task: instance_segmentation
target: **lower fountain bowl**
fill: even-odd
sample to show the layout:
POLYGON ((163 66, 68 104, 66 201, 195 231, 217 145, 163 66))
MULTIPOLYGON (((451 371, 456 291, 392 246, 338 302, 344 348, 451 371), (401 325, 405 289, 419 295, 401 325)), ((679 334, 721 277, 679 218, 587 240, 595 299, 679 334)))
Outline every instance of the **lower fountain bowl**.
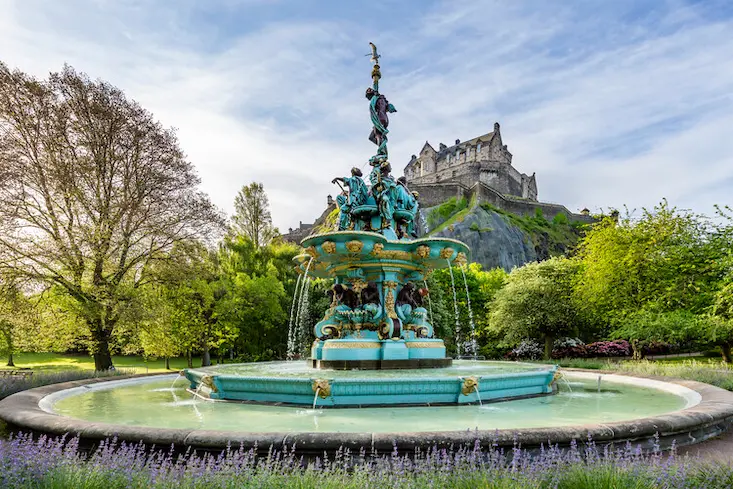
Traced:
MULTIPOLYGON (((331 407, 406 405, 453 405, 531 397, 552 394, 556 370, 556 366, 516 366, 508 371, 500 371, 490 365, 484 370, 441 369, 432 371, 400 370, 398 374, 374 375, 374 372, 341 372, 334 370, 315 370, 307 369, 285 376, 248 375, 246 363, 243 372, 237 372, 237 366, 212 367, 199 369, 187 369, 181 372, 189 381, 191 390, 200 396, 221 400, 331 407)), ((377 363, 386 362, 386 369, 391 368, 389 362, 409 367, 411 361, 417 366, 434 362, 450 362, 450 359, 381 360, 377 358, 358 361, 377 363)), ((353 368, 353 365, 343 366, 339 364, 347 360, 332 360, 337 368, 353 368)), ((372 370, 376 367, 370 364, 364 367, 372 370)))

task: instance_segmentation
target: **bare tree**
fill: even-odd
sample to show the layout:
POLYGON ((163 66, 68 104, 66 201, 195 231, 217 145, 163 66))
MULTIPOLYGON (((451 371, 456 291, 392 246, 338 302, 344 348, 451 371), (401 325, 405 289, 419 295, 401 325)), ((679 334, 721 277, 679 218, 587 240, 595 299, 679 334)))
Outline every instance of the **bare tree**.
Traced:
POLYGON ((235 199, 235 214, 233 217, 234 227, 234 232, 241 235, 247 236, 258 248, 267 245, 277 233, 277 230, 272 226, 272 222, 267 195, 262 183, 253 182, 250 184, 242 187, 235 199))
POLYGON ((93 339, 91 349, 97 370, 112 368, 109 340, 122 312, 133 296, 132 291, 147 280, 146 270, 153 260, 162 259, 176 242, 210 235, 222 226, 222 217, 206 196, 197 190, 199 180, 180 148, 174 131, 162 127, 151 114, 107 82, 92 80, 68 66, 40 81, 0 63, 0 268, 47 286, 60 285, 78 304, 78 313, 87 323, 93 339))

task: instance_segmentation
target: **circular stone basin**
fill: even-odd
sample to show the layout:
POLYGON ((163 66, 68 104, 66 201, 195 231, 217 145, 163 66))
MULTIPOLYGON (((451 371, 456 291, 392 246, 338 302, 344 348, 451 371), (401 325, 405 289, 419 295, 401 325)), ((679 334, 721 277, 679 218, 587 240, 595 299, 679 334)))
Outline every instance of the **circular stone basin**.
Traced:
MULTIPOLYGON (((524 448, 535 449, 550 442, 564 448, 591 438, 598 444, 631 442, 648 448, 690 445, 720 434, 733 425, 733 393, 703 383, 663 378, 644 378, 594 372, 564 370, 565 378, 555 384, 558 394, 493 403, 444 406, 379 407, 327 409, 282 405, 269 405, 209 400, 192 396, 187 379, 176 375, 160 375, 119 379, 90 379, 40 387, 20 392, 0 401, 0 417, 13 429, 58 435, 67 433, 80 436, 83 443, 93 443, 114 436, 121 440, 151 445, 224 450, 229 446, 255 450, 262 455, 286 448, 303 455, 321 455, 343 449, 389 453, 396 447, 401 454, 438 447, 464 446, 499 447, 509 450, 518 443, 524 448)), ((487 371, 511 375, 514 371, 549 367, 509 363, 460 361, 440 373, 450 376, 472 374, 480 378, 487 371)), ((308 375, 310 369, 296 362, 221 367, 231 373, 258 373, 274 376, 308 375)), ((334 380, 342 375, 400 377, 405 371, 355 372, 333 371, 334 380)))

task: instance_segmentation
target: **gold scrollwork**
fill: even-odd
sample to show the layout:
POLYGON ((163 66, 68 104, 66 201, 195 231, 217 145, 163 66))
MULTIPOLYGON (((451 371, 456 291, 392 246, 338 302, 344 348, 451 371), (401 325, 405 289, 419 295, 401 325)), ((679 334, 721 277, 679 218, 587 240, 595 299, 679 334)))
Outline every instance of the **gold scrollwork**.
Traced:
POLYGON ((468 395, 478 388, 479 383, 477 378, 473 376, 465 378, 460 392, 464 395, 468 395))
POLYGON ((312 389, 314 393, 317 393, 320 398, 325 399, 331 395, 331 388, 329 380, 325 379, 314 379, 312 383, 312 389))
POLYGON ((453 249, 449 247, 445 247, 440 251, 440 255, 439 256, 444 259, 450 259, 454 251, 453 249))
POLYGON ((336 249, 336 245, 337 244, 332 241, 326 241, 322 243, 321 247, 325 253, 331 254, 335 253, 336 249))
POLYGON ((458 266, 462 266, 466 264, 467 262, 467 258, 464 252, 459 252, 453 262, 454 265, 458 266))
POLYGON ((378 334, 381 339, 387 339, 389 336, 389 331, 390 327, 389 323, 385 322, 384 322, 379 325, 378 332, 378 334))
POLYGON ((360 252, 363 248, 363 246, 364 246, 362 242, 358 240, 351 240, 353 241, 348 241, 345 245, 346 249, 350 252, 352 253, 356 253, 360 252))
POLYGON ((395 310, 395 298, 394 291, 397 286, 397 282, 393 281, 384 281, 383 285, 386 291, 385 296, 385 307, 388 317, 394 319, 398 317, 395 310))
POLYGON ((378 342, 357 342, 351 341, 349 342, 342 342, 336 343, 330 342, 326 342, 323 347, 325 349, 346 349, 369 348, 369 349, 376 348, 381 348, 381 344, 378 342))
POLYGON ((202 384, 207 387, 213 392, 218 392, 218 388, 216 386, 214 382, 214 378, 212 376, 208 375, 203 375, 200 380, 201 384, 202 384))
POLYGON ((445 344, 438 342, 423 342, 407 341, 405 344, 407 348, 442 348, 445 344))
POLYGON ((305 249, 305 253, 309 255, 314 258, 318 258, 319 255, 315 247, 314 246, 310 246, 305 249))
POLYGON ((384 250, 384 244, 380 243, 375 243, 371 254, 376 257, 380 258, 389 259, 396 259, 409 261, 412 257, 411 253, 406 251, 398 250, 384 250))
POLYGON ((429 257, 430 255, 430 249, 431 248, 426 245, 421 245, 417 247, 415 251, 415 255, 420 259, 425 259, 429 257))

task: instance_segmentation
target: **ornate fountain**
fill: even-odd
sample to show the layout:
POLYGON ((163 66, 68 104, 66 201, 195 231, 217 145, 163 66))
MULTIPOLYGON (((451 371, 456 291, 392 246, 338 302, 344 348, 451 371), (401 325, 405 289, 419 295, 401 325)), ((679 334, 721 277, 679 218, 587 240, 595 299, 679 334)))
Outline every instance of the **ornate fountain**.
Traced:
MULTIPOLYGON (((308 404, 313 395, 313 404, 336 406, 402 404, 468 403, 484 400, 550 394, 555 368, 531 368, 526 371, 484 376, 427 375, 327 377, 327 370, 376 370, 445 368, 451 366, 443 340, 435 337, 430 315, 422 303, 428 292, 426 278, 433 270, 467 264, 469 249, 463 242, 446 238, 417 238, 418 194, 409 190, 404 177, 394 179, 388 159, 388 114, 397 111, 379 91, 380 69, 376 46, 371 43, 373 68, 371 73, 372 85, 366 91, 373 128, 369 138, 377 147, 377 153, 369 159, 368 186, 360 168, 352 168, 350 175, 332 179, 342 189, 337 201, 339 212, 337 230, 307 237, 300 243, 306 252, 293 258, 305 287, 310 277, 334 280, 329 292, 331 303, 322 320, 315 325, 309 365, 317 376, 270 377, 230 374, 216 368, 187 370, 183 372, 191 383, 192 390, 212 399, 308 404)), ((289 346, 294 343, 290 331, 289 346)))

